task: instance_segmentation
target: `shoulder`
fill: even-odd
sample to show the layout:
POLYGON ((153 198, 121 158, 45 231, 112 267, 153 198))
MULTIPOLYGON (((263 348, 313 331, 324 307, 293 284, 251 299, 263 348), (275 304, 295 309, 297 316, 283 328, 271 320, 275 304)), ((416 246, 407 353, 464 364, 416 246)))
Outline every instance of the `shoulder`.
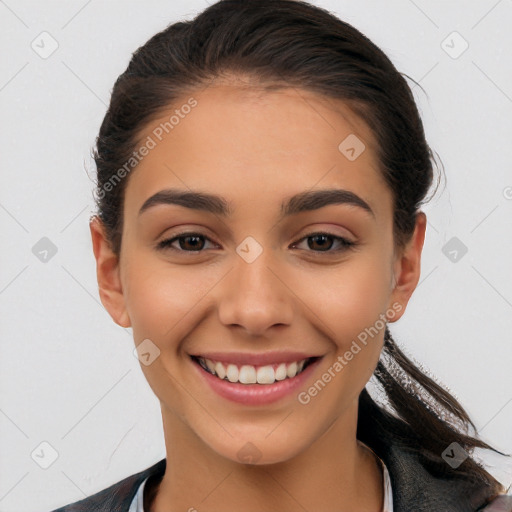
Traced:
POLYGON ((439 468, 421 458, 421 453, 414 449, 396 440, 387 438, 383 441, 373 439, 374 445, 370 446, 385 463, 389 473, 393 496, 393 504, 395 512, 429 512, 433 510, 443 510, 443 512, 512 512, 512 495, 500 495, 489 501, 492 496, 492 490, 485 482, 461 477, 447 470, 444 474, 439 474, 439 468))
POLYGON ((512 495, 500 495, 493 499, 488 505, 480 509, 476 512, 512 512, 512 495))
POLYGON ((131 475, 103 490, 95 494, 76 502, 64 506, 51 512, 128 512, 130 504, 138 489, 141 484, 147 477, 155 475, 162 475, 165 471, 166 459, 163 459, 152 466, 138 473, 131 475))

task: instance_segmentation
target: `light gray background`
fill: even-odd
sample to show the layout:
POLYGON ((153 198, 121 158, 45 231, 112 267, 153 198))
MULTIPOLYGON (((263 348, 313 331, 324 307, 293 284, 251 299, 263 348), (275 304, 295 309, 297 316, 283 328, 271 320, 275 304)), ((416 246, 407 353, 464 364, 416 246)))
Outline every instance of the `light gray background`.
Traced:
MULTIPOLYGON (((0 0, 1 73, 0 78, 0 156, 1 162, 0 219, 2 234, 0 257, 1 356, 0 361, 0 512, 44 511, 83 498, 155 463, 165 456, 159 404, 145 380, 133 351, 131 330, 117 327, 99 301, 88 221, 93 211, 90 150, 105 112, 113 82, 126 67, 132 51, 168 24, 206 8, 206 1, 46 1, 0 0), (60 46, 45 60, 31 48, 31 43, 41 46, 42 31, 48 31, 60 46), (31 250, 42 237, 49 237, 58 252, 44 264, 31 250), (51 453, 44 440, 58 452, 57 461, 44 470, 32 458, 31 453, 51 453)), ((428 97, 417 87, 413 88, 424 120, 427 138, 446 166, 447 187, 425 208, 429 221, 420 282, 403 319, 390 327, 404 351, 447 386, 469 412, 484 439, 503 451, 512 453, 512 274, 510 264, 512 260, 512 121, 512 0, 436 1, 417 0, 371 1, 317 0, 316 4, 331 10, 366 34, 388 54, 399 69, 421 83, 428 97), (441 250, 454 235, 468 247, 468 253, 453 263, 441 250), (458 58, 452 58, 442 46, 458 54, 464 41, 447 36, 456 30, 470 45, 458 58)), ((507 485, 512 481, 512 468, 501 463, 490 470, 507 485)))

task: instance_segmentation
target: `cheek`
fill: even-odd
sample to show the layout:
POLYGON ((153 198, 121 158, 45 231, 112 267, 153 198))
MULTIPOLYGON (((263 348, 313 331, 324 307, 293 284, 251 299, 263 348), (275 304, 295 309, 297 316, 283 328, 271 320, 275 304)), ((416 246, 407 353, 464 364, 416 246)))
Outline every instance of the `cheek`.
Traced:
POLYGON ((334 419, 346 410, 368 382, 378 362, 383 345, 385 323, 381 315, 385 314, 390 294, 389 285, 390 269, 385 260, 374 255, 362 256, 335 270, 331 268, 323 279, 308 279, 304 284, 304 292, 310 290, 308 303, 320 320, 319 327, 331 342, 332 351, 325 364, 318 380, 298 397, 301 404, 307 403, 312 417, 320 416, 328 409, 334 419))
POLYGON ((325 333, 338 344, 340 349, 344 349, 363 332, 373 326, 380 330, 383 326, 380 315, 385 313, 390 295, 389 281, 390 277, 390 269, 385 260, 371 255, 364 256, 360 255, 344 265, 327 270, 323 276, 304 274, 304 285, 303 292, 308 298, 307 302, 328 329, 325 333))
POLYGON ((153 339, 158 343, 177 338, 183 331, 194 314, 194 310, 211 286, 205 275, 192 271, 193 266, 183 267, 173 266, 161 261, 155 261, 154 257, 133 258, 125 273, 126 284, 125 295, 126 304, 133 327, 135 336, 153 339))

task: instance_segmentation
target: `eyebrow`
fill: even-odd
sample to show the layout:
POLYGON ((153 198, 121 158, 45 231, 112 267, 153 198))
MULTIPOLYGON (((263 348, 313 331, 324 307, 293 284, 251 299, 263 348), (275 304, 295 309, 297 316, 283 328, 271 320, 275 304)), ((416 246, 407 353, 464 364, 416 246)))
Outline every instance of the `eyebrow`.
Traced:
MULTIPOLYGON (((301 192, 287 199, 281 206, 281 218, 287 217, 303 212, 316 210, 332 204, 346 204, 360 208, 375 217, 374 212, 366 201, 351 191, 342 189, 323 189, 301 192)), ((139 211, 139 216, 150 208, 161 204, 182 206, 191 209, 204 211, 226 217, 232 215, 233 211, 225 198, 205 192, 175 189, 164 189, 151 196, 144 202, 139 211)))

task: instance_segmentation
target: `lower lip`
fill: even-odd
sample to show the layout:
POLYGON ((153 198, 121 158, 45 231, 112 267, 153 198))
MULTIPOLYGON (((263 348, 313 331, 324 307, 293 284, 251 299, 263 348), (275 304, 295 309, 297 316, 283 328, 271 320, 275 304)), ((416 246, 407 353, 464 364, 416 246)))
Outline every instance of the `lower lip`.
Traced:
POLYGON ((204 370, 199 364, 192 360, 193 365, 210 386, 212 390, 224 398, 239 403, 249 405, 261 405, 275 402, 287 396, 297 392, 315 370, 322 358, 320 358, 309 364, 300 374, 292 378, 287 378, 281 381, 277 381, 272 384, 250 384, 232 383, 227 380, 220 379, 204 370))

